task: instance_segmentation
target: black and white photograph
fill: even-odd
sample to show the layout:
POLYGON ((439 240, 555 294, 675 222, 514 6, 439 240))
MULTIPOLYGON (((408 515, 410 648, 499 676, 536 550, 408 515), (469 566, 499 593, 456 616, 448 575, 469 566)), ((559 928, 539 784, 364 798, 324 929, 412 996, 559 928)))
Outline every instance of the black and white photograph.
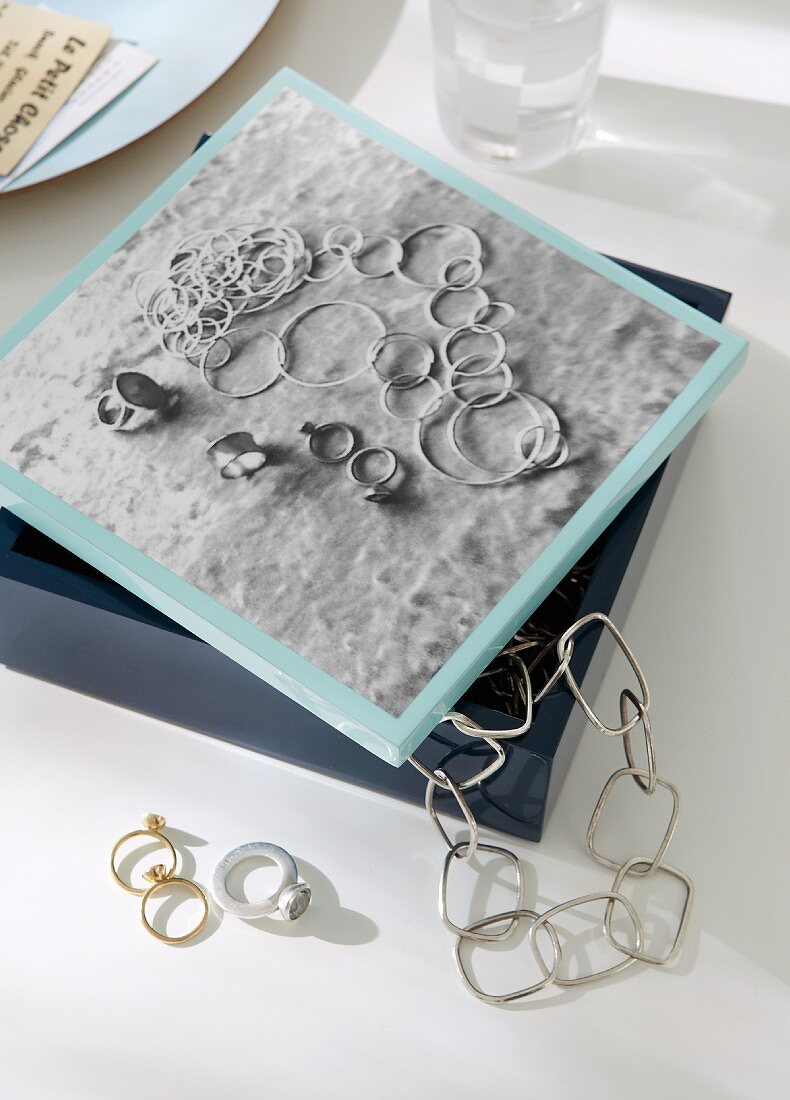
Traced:
POLYGON ((717 346, 714 341, 448 187, 300 95, 288 89, 244 127, 175 197, 5 359, 1 385, 0 453, 4 460, 392 715, 398 716, 685 386, 717 346))

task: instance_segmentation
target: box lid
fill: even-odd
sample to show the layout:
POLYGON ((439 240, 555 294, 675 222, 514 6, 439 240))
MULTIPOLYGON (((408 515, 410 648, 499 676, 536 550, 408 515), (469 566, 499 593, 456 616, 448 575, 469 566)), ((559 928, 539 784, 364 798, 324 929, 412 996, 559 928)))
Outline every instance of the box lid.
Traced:
POLYGON ((397 765, 420 743, 507 639, 698 419, 743 362, 746 342, 713 321, 566 237, 383 129, 287 69, 271 81, 0 342, 0 495, 13 511, 384 759, 397 765))

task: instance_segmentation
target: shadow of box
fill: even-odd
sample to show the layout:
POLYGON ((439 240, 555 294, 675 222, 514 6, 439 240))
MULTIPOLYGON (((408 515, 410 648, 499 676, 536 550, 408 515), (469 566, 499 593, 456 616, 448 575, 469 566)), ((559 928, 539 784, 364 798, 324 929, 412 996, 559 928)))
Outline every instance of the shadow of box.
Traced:
MULTIPOLYGON (((4 509, 0 511, 0 661, 13 669, 368 788, 421 804, 426 781, 408 764, 396 769, 376 757, 4 509)), ((465 794, 480 825, 538 841, 586 722, 563 681, 537 707, 532 728, 522 739, 504 742, 508 762, 492 778, 465 794)), ((622 624, 678 477, 687 451, 685 444, 643 485, 589 552, 594 563, 576 607, 564 600, 564 622, 545 602, 535 615, 550 611, 560 630, 588 611, 603 611, 622 624)), ((420 759, 433 768, 450 759, 453 776, 460 780, 477 768, 488 751, 443 722, 419 748, 420 759)), ((607 632, 585 631, 577 640, 571 667, 586 696, 594 698, 615 644, 607 632)), ((717 320, 722 320, 729 301, 728 293, 617 261, 717 320)), ((464 698, 463 709, 487 728, 508 728, 514 719, 489 705, 483 681, 477 681, 464 698)), ((441 806, 454 813, 447 799, 441 806)))

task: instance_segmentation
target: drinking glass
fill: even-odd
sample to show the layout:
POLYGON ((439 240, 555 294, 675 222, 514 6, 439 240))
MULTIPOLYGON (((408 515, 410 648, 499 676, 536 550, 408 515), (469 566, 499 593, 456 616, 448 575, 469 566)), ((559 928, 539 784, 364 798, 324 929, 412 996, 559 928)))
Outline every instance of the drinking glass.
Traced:
POLYGON ((545 167, 573 150, 584 132, 589 104, 594 94, 610 0, 431 0, 436 93, 442 125, 452 142, 470 155, 492 166, 524 171, 545 167))

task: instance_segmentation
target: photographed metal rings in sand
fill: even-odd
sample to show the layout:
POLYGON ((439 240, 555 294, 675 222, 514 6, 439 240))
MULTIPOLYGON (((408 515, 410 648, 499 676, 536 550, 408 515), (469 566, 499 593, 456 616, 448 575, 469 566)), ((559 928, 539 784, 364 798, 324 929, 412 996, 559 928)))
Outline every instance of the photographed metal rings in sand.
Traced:
POLYGON ((350 480, 366 489, 364 496, 365 501, 381 504, 388 503, 393 499, 393 493, 385 484, 394 477, 398 467, 397 455, 389 448, 384 446, 370 446, 359 449, 346 462, 346 473, 350 480), (375 463, 376 460, 383 460, 383 464, 379 470, 365 472, 364 467, 365 463, 375 463))
POLYGON ((371 306, 359 301, 340 299, 311 305, 297 313, 288 321, 279 334, 284 350, 284 354, 279 366, 280 373, 289 381, 302 386, 322 388, 342 385, 356 378, 370 368, 369 355, 363 356, 363 362, 349 373, 339 378, 316 380, 300 379, 293 374, 289 365, 289 343, 294 333, 306 318, 322 310, 337 309, 348 309, 361 312, 368 317, 373 318, 380 331, 381 336, 386 335, 386 327, 380 316, 371 306))
POLYGON ((233 350, 229 336, 238 330, 233 329, 229 333, 220 335, 203 343, 198 355, 186 355, 187 359, 195 364, 202 373, 218 371, 231 361, 233 350))
MULTIPOLYGON (((193 339, 198 345, 225 334, 231 330, 236 314, 233 304, 224 298, 216 299, 209 298, 202 303, 200 308, 194 316, 178 330, 187 338, 193 339)), ((189 349, 184 348, 180 351, 186 358, 190 358, 189 349)))
MULTIPOLYGON (((543 446, 545 439, 545 429, 533 405, 525 395, 517 390, 510 390, 507 395, 520 401, 530 415, 530 422, 522 428, 517 438, 535 435, 535 444, 529 456, 524 458, 516 467, 508 471, 493 471, 488 477, 472 476, 465 477, 448 471, 432 459, 425 446, 425 427, 430 418, 425 418, 416 423, 415 440, 417 448, 427 463, 435 470, 456 483, 472 486, 489 486, 504 483, 535 469, 533 457, 543 446)), ((453 425, 462 411, 473 407, 470 402, 463 402, 450 417, 453 425)), ((453 448, 457 456, 473 469, 477 469, 483 472, 483 468, 472 462, 463 454, 453 448)), ((484 400, 490 397, 499 396, 499 390, 492 394, 482 394, 479 398, 484 400)), ((454 434, 448 423, 448 441, 452 442, 454 434)))
POLYGON ((388 383, 395 377, 401 380, 399 388, 410 388, 429 375, 435 358, 434 350, 426 340, 414 334, 402 332, 385 333, 386 334, 372 343, 367 350, 366 357, 367 362, 383 382, 388 383), (407 371, 405 363, 399 363, 396 375, 387 375, 381 361, 388 348, 397 348, 402 354, 404 349, 407 355, 416 361, 413 371, 410 363, 407 371), (407 382, 408 377, 414 379, 411 383, 407 382))
MULTIPOLYGON (((202 348, 211 339, 205 339, 202 322, 198 318, 183 328, 176 328, 160 329, 159 334, 159 343, 161 348, 167 355, 192 362, 192 357, 199 355, 202 348)), ((216 335, 210 338, 216 339, 216 335)))
POLYGON ((145 313, 148 307, 148 303, 161 284, 163 277, 159 272, 149 269, 138 273, 135 277, 132 284, 132 293, 140 309, 145 313))
POLYGON ((447 285, 438 287, 425 301, 425 312, 427 319, 445 328, 453 330, 476 323, 478 315, 491 304, 488 295, 482 287, 475 285, 464 287, 447 285), (443 307, 452 306, 457 310, 465 305, 468 299, 468 316, 449 318, 442 311, 443 307))
POLYGON ((360 276, 370 279, 378 279, 395 273, 397 267, 403 259, 403 249, 401 243, 394 237, 384 234, 365 234, 362 239, 362 244, 350 257, 350 265, 360 276), (386 260, 377 266, 364 258, 367 255, 375 255, 383 241, 386 251, 386 260))
POLYGON ((305 882, 300 882, 296 862, 286 850, 277 845, 266 842, 252 842, 237 847, 223 857, 216 866, 212 879, 211 892, 218 906, 227 913, 246 919, 254 919, 278 913, 287 921, 297 919, 306 912, 311 900, 311 889, 305 882), (270 896, 259 902, 250 902, 233 896, 228 889, 227 882, 231 870, 244 861, 257 858, 274 863, 280 873, 277 886, 270 896))
POLYGON ((266 462, 266 452, 249 432, 242 431, 228 434, 213 441, 207 446, 207 454, 218 470, 223 479, 233 480, 244 477, 250 477, 262 468, 266 462))
POLYGON ((466 255, 459 255, 446 260, 440 265, 438 275, 439 283, 451 290, 458 291, 469 289, 478 283, 483 274, 483 266, 481 261, 478 257, 466 255))
POLYGON ((461 234, 464 238, 464 251, 458 255, 478 261, 482 260, 483 249, 481 240, 475 231, 468 226, 458 223, 431 223, 414 230, 401 240, 403 257, 396 267, 395 272, 400 278, 412 285, 431 289, 435 289, 444 284, 441 280, 428 282, 415 278, 407 273, 405 269, 408 263, 408 246, 418 240, 420 236, 430 233, 453 233, 461 234))
POLYGON ((316 426, 309 422, 305 422, 300 428, 301 432, 306 435, 309 448, 312 454, 318 461, 328 464, 333 464, 341 462, 347 459, 355 449, 355 438, 353 430, 347 424, 340 422, 327 422, 316 426))
POLYGON ((192 361, 201 353, 203 345, 227 333, 238 316, 268 308, 301 284, 312 266, 312 258, 299 231, 290 226, 262 226, 244 224, 216 230, 205 230, 192 234, 176 245, 165 274, 143 272, 134 280, 133 291, 146 323, 158 333, 163 351, 192 361))
POLYGON ((354 482, 363 486, 376 486, 383 485, 393 477, 397 470, 398 463, 396 454, 389 448, 384 446, 370 446, 358 449, 349 459, 346 465, 347 476, 354 482), (366 473, 361 468, 364 462, 368 461, 373 457, 380 457, 384 459, 384 466, 380 471, 366 473))
POLYGON ((220 385, 223 375, 223 369, 230 364, 232 357, 232 346, 229 338, 239 330, 232 329, 226 336, 219 337, 206 346, 201 353, 199 363, 201 374, 205 382, 216 392, 225 397, 240 399, 256 396, 269 388, 281 378, 280 367, 285 357, 285 350, 279 335, 269 330, 260 330, 255 337, 266 337, 272 344, 272 359, 267 370, 257 349, 258 361, 262 366, 262 380, 252 387, 236 390, 224 388, 220 385), (218 362, 210 361, 215 352, 218 362))
POLYGON ((180 284, 170 280, 166 280, 154 289, 144 307, 144 317, 154 328, 161 329, 171 327, 177 329, 187 322, 203 304, 205 293, 202 289, 180 284))
POLYGON ((473 319, 474 323, 484 326, 493 330, 498 331, 507 326, 515 318, 515 309, 512 304, 502 301, 488 301, 486 305, 479 308, 473 319))
POLYGON ((478 357, 473 355, 462 359, 452 368, 444 393, 454 393, 458 400, 475 408, 485 408, 505 400, 514 387, 514 376, 511 368, 506 361, 501 362, 493 371, 487 371, 482 378, 474 372, 466 372, 462 369, 468 362, 478 357), (485 384, 485 390, 468 396, 465 395, 465 390, 481 383, 485 384), (501 375, 501 389, 495 390, 497 372, 501 375))
POLYGON ((101 394, 97 400, 96 415, 101 425, 115 431, 128 431, 142 427, 156 419, 174 403, 175 397, 153 379, 139 371, 120 372, 113 380, 111 388, 101 394))
POLYGON ((158 328, 158 340, 160 347, 165 354, 181 359, 188 359, 199 352, 202 344, 220 334, 218 325, 213 332, 206 332, 202 318, 196 317, 187 323, 180 325, 174 324, 158 328))
MULTIPOLYGON (((532 421, 518 431, 515 438, 516 455, 532 467, 544 445, 546 437, 545 427, 539 413, 527 394, 518 393, 522 403, 532 416, 532 421), (529 451, 524 451, 524 443, 531 439, 532 445, 529 451)), ((485 408, 502 401, 487 401, 483 404, 477 404, 473 400, 464 402, 455 409, 450 418, 447 425, 448 442, 456 455, 471 465, 492 474, 508 473, 506 471, 492 469, 476 461, 464 452, 459 444, 457 432, 460 421, 466 416, 477 409, 485 408)), ((504 396, 508 398, 518 391, 509 390, 504 396)))
MULTIPOLYGON (((562 433, 559 420, 553 408, 540 398, 530 393, 524 393, 539 414, 546 433, 544 445, 538 454, 534 455, 536 464, 545 470, 556 468, 564 464, 569 456, 569 446, 562 433)), ((516 455, 523 453, 523 442, 516 438, 516 455)))
POLYGON ((241 314, 253 313, 269 308, 301 285, 312 266, 312 256, 298 232, 291 227, 285 226, 272 229, 257 231, 247 254, 243 256, 243 271, 239 279, 224 291, 226 296, 237 305, 237 311, 241 314))
POLYGON ((339 253, 323 246, 313 253, 310 271, 305 274, 305 281, 315 283, 327 282, 336 277, 347 268, 350 256, 346 253, 339 253), (332 261, 325 272, 320 272, 319 268, 324 264, 323 257, 330 257, 332 261))
MULTIPOLYGON (((508 402, 514 391, 513 371, 505 360, 507 345, 501 332, 516 316, 512 303, 491 300, 480 282, 484 273, 482 240, 468 224, 436 222, 415 228, 401 240, 386 233, 365 233, 353 224, 339 223, 325 229, 314 255, 296 228, 247 223, 193 233, 177 244, 164 276, 145 271, 134 280, 133 291, 145 320, 155 330, 163 350, 196 365, 207 384, 224 397, 254 397, 283 377, 302 387, 325 388, 347 384, 370 367, 382 382, 378 402, 388 416, 417 424, 417 446, 431 466, 461 484, 498 484, 534 468, 551 469, 566 462, 570 450, 552 410, 543 402, 524 393, 514 399, 532 403, 528 422, 514 436, 517 466, 510 470, 491 470, 465 453, 459 428, 473 411, 508 402), (266 330, 266 363, 232 363, 238 354, 238 317, 269 308, 304 282, 327 283, 346 270, 365 278, 381 278, 392 273, 413 286, 427 289, 426 317, 447 330, 438 352, 446 374, 442 384, 431 376, 435 355, 432 344, 413 333, 387 333, 383 318, 365 302, 340 299, 311 305, 288 319, 278 333, 266 330), (442 461, 461 461, 469 474, 452 474, 426 453, 427 421, 440 411, 452 455, 442 461), (347 333, 361 338, 360 352, 348 352, 347 333), (329 318, 329 310, 355 310, 355 315, 329 318), (318 329, 301 327, 322 310, 318 329), (364 320, 374 320, 374 332, 367 336, 364 320), (444 399, 453 398, 460 407, 447 410, 444 399), (305 373, 315 377, 299 377, 299 358, 305 373)), ((310 441, 311 451, 324 462, 351 460, 355 441, 331 424, 310 441)), ((265 464, 261 449, 227 459, 222 449, 232 434, 209 448, 224 477, 248 476, 265 464)), ((100 420, 121 431, 131 425, 131 414, 111 402, 109 393, 101 396, 100 420)), ((376 497, 377 484, 370 484, 371 497, 376 497)))
POLYGON ((486 326, 473 323, 460 326, 450 331, 442 340, 439 351, 441 361, 449 372, 459 368, 459 373, 474 376, 484 375, 496 369, 505 358, 507 347, 505 340, 501 333, 486 326), (456 345, 462 340, 471 336, 481 337, 490 349, 488 353, 481 351, 467 351, 459 356, 454 357, 454 349, 457 353, 456 345), (473 359, 483 361, 483 366, 472 371, 468 365, 461 370, 462 360, 473 359))
POLYGON ((364 238, 362 232, 356 227, 345 223, 341 223, 328 228, 323 235, 322 246, 330 252, 347 257, 355 255, 362 249, 364 238))
POLYGON ((511 367, 504 361, 496 369, 503 376, 500 390, 494 390, 495 380, 493 372, 487 373, 482 380, 486 385, 486 390, 466 397, 463 391, 477 382, 477 376, 473 374, 468 377, 457 379, 458 368, 465 363, 467 359, 462 359, 451 372, 448 383, 442 385, 431 375, 408 384, 406 380, 394 379, 379 392, 379 404, 385 412, 397 419, 416 421, 429 419, 438 413, 447 397, 454 396, 460 403, 477 408, 485 408, 503 401, 512 390, 514 381, 511 367), (391 389, 413 389, 424 383, 432 384, 433 390, 419 414, 412 415, 396 413, 391 407, 389 394, 391 389))
POLYGON ((387 380, 379 392, 379 404, 384 412, 395 419, 407 421, 418 421, 434 414, 438 409, 445 392, 439 381, 430 375, 417 376, 408 374, 403 374, 387 380), (425 406, 416 413, 412 412, 406 413, 396 411, 390 404, 390 391, 405 391, 411 394, 416 389, 428 384, 432 392, 428 393, 425 406))
POLYGON ((548 470, 555 469, 565 464, 569 456, 570 452, 569 444, 563 435, 560 432, 556 437, 552 437, 550 442, 553 446, 544 448, 544 454, 538 457, 537 464, 544 470, 548 470))
POLYGON ((239 314, 255 313, 275 305, 281 298, 297 289, 304 281, 313 264, 312 254, 306 249, 294 259, 285 259, 278 254, 265 252, 260 255, 254 266, 250 265, 245 270, 245 274, 236 287, 226 292, 231 301, 238 302, 237 309, 239 314), (282 264, 282 271, 277 268, 277 264, 282 264))

